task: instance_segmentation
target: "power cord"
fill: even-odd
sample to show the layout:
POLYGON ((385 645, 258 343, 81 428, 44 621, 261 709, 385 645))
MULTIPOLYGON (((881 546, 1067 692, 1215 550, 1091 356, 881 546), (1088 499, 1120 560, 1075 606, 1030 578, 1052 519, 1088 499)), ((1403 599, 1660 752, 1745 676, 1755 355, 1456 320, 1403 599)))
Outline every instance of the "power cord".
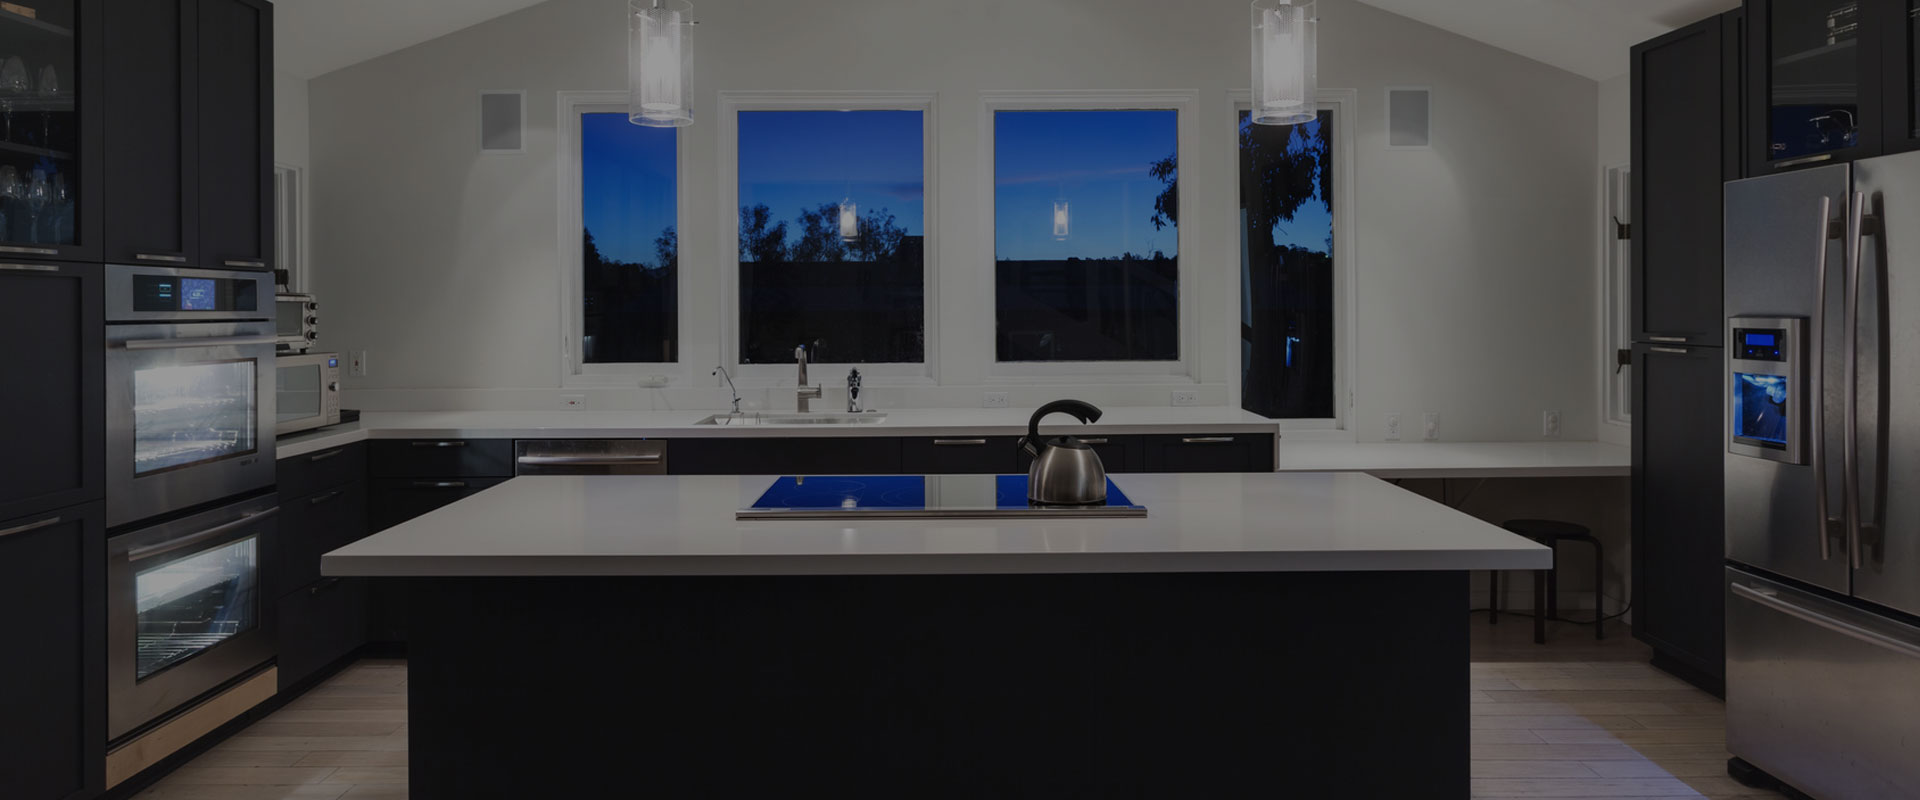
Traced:
MULTIPOLYGON (((1595 620, 1573 619, 1557 616, 1548 618, 1548 621, 1561 622, 1580 625, 1596 624, 1621 618, 1630 612, 1633 606, 1629 603, 1619 611, 1613 614, 1600 617, 1595 620)), ((1503 609, 1498 613, 1531 619, 1537 616, 1531 612, 1507 610, 1503 609)), ((1490 612, 1491 608, 1474 608, 1469 610, 1469 615, 1490 612)))

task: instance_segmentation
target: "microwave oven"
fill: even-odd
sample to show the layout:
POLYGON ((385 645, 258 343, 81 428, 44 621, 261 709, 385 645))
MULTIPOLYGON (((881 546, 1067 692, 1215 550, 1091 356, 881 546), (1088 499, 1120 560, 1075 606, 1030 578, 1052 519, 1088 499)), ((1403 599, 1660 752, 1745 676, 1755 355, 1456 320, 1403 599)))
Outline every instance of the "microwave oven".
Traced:
POLYGON ((317 338, 317 302, 311 294, 281 293, 276 295, 276 343, 279 351, 301 353, 310 349, 317 338))
POLYGON ((339 355, 335 353, 307 353, 296 355, 282 355, 276 359, 276 435, 282 435, 340 423, 339 378, 339 355))

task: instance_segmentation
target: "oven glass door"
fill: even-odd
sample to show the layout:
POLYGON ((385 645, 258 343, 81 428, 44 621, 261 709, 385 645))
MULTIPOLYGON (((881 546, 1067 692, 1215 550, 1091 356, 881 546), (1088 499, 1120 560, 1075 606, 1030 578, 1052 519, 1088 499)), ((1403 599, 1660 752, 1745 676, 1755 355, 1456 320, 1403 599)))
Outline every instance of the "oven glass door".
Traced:
POLYGON ((132 373, 134 445, 134 474, 141 476, 256 453, 258 431, 258 359, 245 358, 219 361, 164 363, 137 369, 132 373))
POLYGON ((134 565, 135 680, 142 680, 185 661, 237 635, 257 629, 261 621, 259 535, 254 535, 170 561, 134 565))

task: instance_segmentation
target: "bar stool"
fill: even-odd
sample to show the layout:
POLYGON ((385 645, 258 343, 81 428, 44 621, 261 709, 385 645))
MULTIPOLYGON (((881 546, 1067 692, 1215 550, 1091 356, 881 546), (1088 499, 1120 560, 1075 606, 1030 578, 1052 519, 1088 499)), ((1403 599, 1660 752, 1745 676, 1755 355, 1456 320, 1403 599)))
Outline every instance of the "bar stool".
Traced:
MULTIPOLYGON (((1545 624, 1548 619, 1557 617, 1557 572, 1558 568, 1557 545, 1563 541, 1581 542, 1593 546, 1595 554, 1595 639, 1604 639, 1604 610, 1601 591, 1604 562, 1603 546, 1587 527, 1569 522, 1539 519, 1514 519, 1503 523, 1502 528, 1554 549, 1556 555, 1554 569, 1536 570, 1534 578, 1534 639, 1537 644, 1545 643, 1545 624)), ((1497 624, 1500 601, 1500 571, 1490 571, 1490 605, 1489 624, 1497 624)))

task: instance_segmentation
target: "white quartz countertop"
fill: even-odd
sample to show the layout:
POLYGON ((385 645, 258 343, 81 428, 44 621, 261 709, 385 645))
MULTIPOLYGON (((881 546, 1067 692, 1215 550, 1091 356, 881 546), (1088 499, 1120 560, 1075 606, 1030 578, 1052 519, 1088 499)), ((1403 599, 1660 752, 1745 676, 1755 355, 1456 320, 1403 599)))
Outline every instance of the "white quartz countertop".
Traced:
POLYGON ((1631 448, 1603 442, 1503 442, 1357 443, 1350 441, 1304 441, 1283 437, 1277 450, 1276 469, 1281 472, 1324 471, 1363 472, 1382 478, 1467 478, 1627 476, 1631 473, 1631 448))
POLYGON ((520 477, 322 556, 322 573, 332 576, 592 576, 1320 571, 1525 570, 1549 568, 1552 552, 1538 544, 1367 475, 1348 473, 1118 474, 1113 480, 1150 515, 1134 519, 736 520, 735 510, 751 504, 774 480, 769 476, 520 477))
MULTIPOLYGON (((882 410, 887 419, 877 424, 720 426, 696 424, 717 412, 713 410, 663 411, 476 411, 366 412, 359 421, 279 439, 276 443, 277 458, 292 457, 368 439, 428 438, 563 439, 605 438, 840 437, 877 436, 975 436, 1024 434, 1032 409, 918 409, 882 410)), ((1106 410, 1100 422, 1085 426, 1065 415, 1050 417, 1042 431, 1083 435, 1223 433, 1277 433, 1278 423, 1241 410, 1221 407, 1118 407, 1106 410)))

